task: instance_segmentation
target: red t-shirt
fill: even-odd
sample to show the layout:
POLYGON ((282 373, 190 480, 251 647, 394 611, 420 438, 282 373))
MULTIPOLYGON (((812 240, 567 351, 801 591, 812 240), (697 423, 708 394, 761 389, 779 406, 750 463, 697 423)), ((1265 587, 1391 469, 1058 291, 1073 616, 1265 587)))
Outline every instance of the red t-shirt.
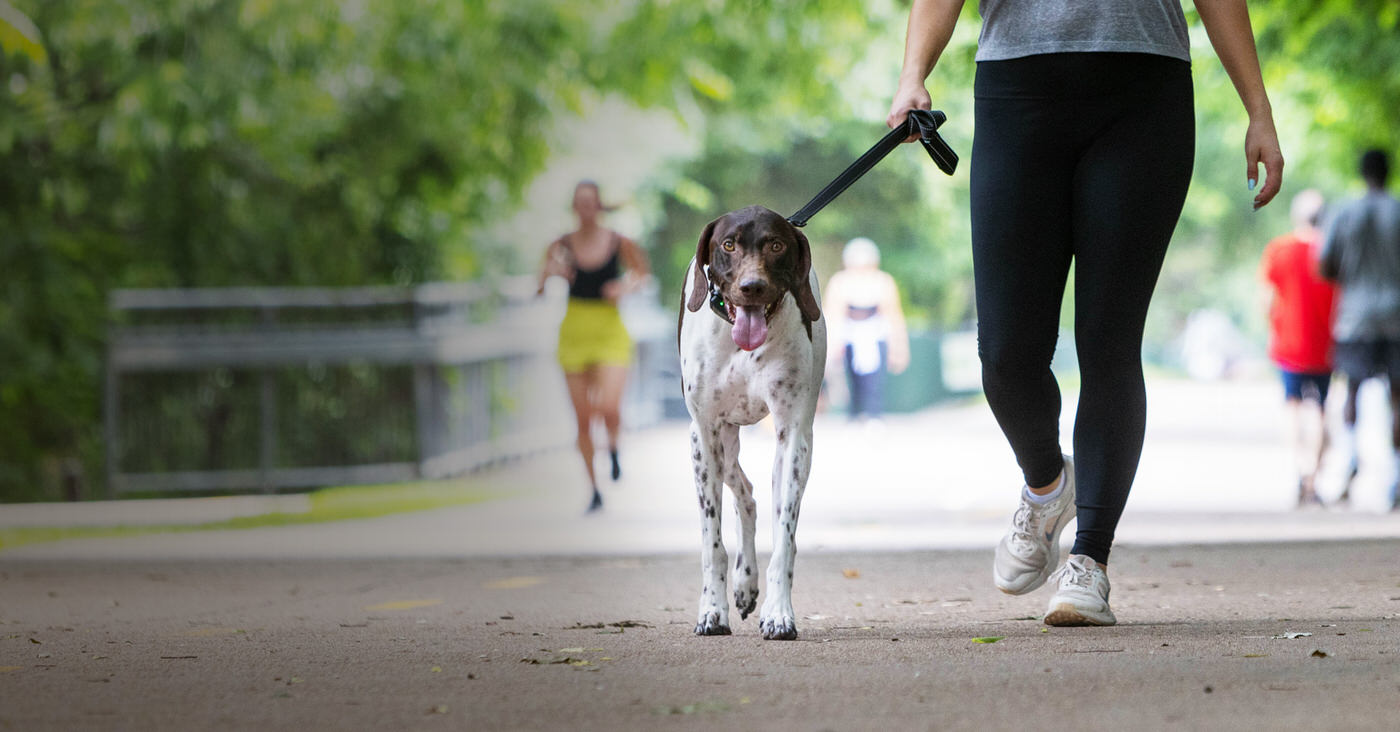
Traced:
POLYGON ((1293 233, 1273 239, 1264 250, 1261 270, 1264 278, 1273 287, 1274 297, 1270 315, 1270 335, 1269 356, 1282 368, 1293 372, 1316 373, 1331 370, 1331 327, 1336 289, 1333 284, 1321 278, 1318 272, 1319 242, 1300 239, 1293 233))

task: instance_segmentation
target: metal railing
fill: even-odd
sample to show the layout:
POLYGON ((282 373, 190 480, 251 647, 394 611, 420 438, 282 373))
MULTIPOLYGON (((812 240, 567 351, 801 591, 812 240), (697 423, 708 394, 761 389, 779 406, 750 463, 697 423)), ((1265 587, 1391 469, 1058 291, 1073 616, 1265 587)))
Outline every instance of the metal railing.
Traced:
MULTIPOLYGON (((109 296, 114 318, 105 370, 104 420, 108 492, 230 492, 445 477, 473 470, 491 462, 572 443, 575 430, 562 377, 553 357, 563 297, 534 297, 534 283, 515 279, 493 290, 474 284, 437 283, 411 287, 116 290, 109 296)), ((628 427, 643 427, 662 418, 664 399, 675 390, 674 318, 641 295, 623 303, 623 314, 638 348, 623 408, 628 427)))

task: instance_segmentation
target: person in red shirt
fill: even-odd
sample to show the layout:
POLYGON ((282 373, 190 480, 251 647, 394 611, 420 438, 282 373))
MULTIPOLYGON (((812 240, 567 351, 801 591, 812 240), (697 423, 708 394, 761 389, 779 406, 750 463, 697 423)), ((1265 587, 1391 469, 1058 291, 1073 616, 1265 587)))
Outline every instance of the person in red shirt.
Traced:
POLYGON ((1319 275, 1319 252, 1322 237, 1318 225, 1324 204, 1322 194, 1310 189, 1295 195, 1290 211, 1295 230, 1268 243, 1263 254, 1261 274, 1271 288, 1269 356, 1280 369, 1292 428, 1292 447, 1298 474, 1298 507, 1322 504, 1315 491, 1315 480, 1327 440, 1323 409, 1332 375, 1332 321, 1336 287, 1319 275))

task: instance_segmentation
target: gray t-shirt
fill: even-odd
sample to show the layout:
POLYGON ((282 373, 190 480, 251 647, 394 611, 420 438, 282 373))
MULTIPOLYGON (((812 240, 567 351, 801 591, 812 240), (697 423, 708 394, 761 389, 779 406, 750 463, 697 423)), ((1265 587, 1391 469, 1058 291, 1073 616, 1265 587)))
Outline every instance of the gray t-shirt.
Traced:
POLYGON ((1336 280, 1340 287, 1340 296, 1334 316, 1333 335, 1338 342, 1377 340, 1400 341, 1400 201, 1383 192, 1371 192, 1361 199, 1350 202, 1338 209, 1328 225, 1320 257, 1324 274, 1336 280))
POLYGON ((979 8, 983 21, 976 61, 1004 60, 1045 53, 1086 52, 1130 52, 1163 55, 1190 62, 1189 39, 1180 0, 980 0, 979 8))

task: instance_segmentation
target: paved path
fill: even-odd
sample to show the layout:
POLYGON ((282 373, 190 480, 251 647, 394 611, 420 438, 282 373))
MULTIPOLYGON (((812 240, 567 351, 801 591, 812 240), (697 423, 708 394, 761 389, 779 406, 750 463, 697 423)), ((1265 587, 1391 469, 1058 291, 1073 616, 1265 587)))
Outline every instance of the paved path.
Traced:
MULTIPOLYGON (((990 550, 1015 502, 1016 472, 983 405, 969 405, 892 418, 879 433, 824 417, 817 429, 818 455, 804 508, 794 603, 801 618, 797 643, 762 642, 751 617, 723 639, 692 636, 698 578, 694 499, 679 425, 630 436, 624 481, 607 489, 608 510, 584 519, 577 467, 567 452, 519 463, 470 478, 509 494, 501 500, 461 508, 322 525, 58 542, 0 551, 0 730, 147 729, 711 729, 718 725, 742 729, 1376 729, 1392 727, 1400 699, 1400 517, 1378 512, 1389 470, 1383 451, 1367 445, 1353 511, 1295 512, 1272 386, 1153 384, 1148 448, 1113 560, 1115 629, 1041 629, 1046 590, 1024 597, 1002 596, 989 583, 990 550)), ((773 442, 761 426, 746 434, 745 466, 761 486, 773 442)))
POLYGON ((350 729, 595 730, 716 729, 874 730, 1103 729, 1387 729, 1400 705, 1400 540, 1343 542, 1123 548, 1116 557, 1114 604, 1122 624, 1111 629, 1042 629, 1044 590, 1023 598, 1001 595, 988 582, 988 551, 810 552, 800 556, 794 602, 801 619, 797 642, 762 642, 754 618, 734 622, 735 636, 693 637, 698 568, 690 556, 281 561, 227 560, 141 562, 12 560, 0 561, 0 730, 350 729), (994 645, 972 639, 1001 636, 994 645))

